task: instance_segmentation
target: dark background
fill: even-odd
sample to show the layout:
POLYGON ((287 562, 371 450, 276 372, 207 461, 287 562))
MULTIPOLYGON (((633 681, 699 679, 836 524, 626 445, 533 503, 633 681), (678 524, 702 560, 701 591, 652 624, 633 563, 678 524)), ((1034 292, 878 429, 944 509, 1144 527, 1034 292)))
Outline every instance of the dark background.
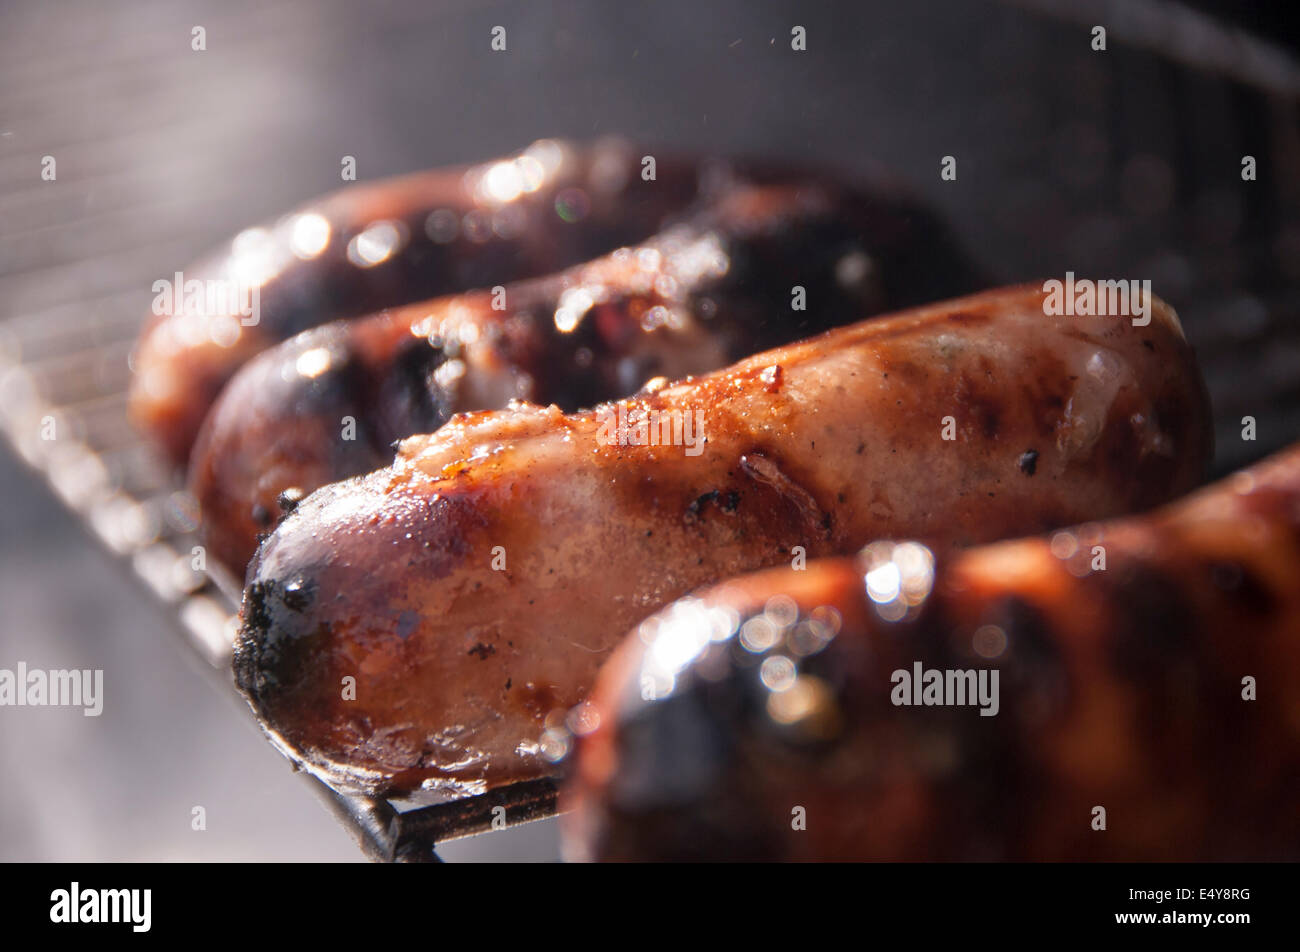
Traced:
MULTIPOLYGON (((1152 279, 1155 291, 1180 311, 1215 400, 1219 473, 1300 437, 1300 138, 1294 4, 1078 2, 614 2, 18 2, 7 0, 0 10, 0 418, 15 445, 32 437, 34 394, 49 400, 122 377, 132 332, 151 301, 150 284, 240 229, 339 185, 340 156, 355 155, 360 179, 502 154, 539 137, 624 133, 655 146, 812 159, 850 170, 881 164, 949 220, 969 252, 1001 283, 1064 273, 1152 279), (1090 50, 1092 24, 1108 26, 1108 50, 1090 50), (808 51, 790 51, 791 25, 807 27, 808 51), (1258 441, 1240 440, 1240 416, 1258 418, 1258 441), (1258 181, 1240 181, 1242 155, 1258 158, 1258 181), (58 181, 40 181, 41 156, 57 157, 58 181), (957 157, 957 182, 939 180, 943 155, 957 157), (489 50, 490 29, 506 26, 508 51, 489 50), (205 26, 207 51, 190 50, 192 26, 205 26)), ((232 699, 216 689, 180 643, 174 614, 155 604, 123 564, 110 559, 17 456, 0 448, 0 666, 104 668, 108 698, 102 718, 56 709, 0 709, 0 859, 359 859, 361 855, 232 699), (190 808, 206 806, 208 831, 190 831, 190 808)), ((447 858, 553 858, 554 824, 542 824, 445 848, 447 858)))

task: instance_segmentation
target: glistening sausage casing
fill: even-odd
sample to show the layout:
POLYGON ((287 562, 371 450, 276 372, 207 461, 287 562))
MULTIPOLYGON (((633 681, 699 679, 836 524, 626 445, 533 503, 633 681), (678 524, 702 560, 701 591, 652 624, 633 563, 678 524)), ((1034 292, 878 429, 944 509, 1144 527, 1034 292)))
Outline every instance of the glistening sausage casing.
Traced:
POLYGON ((823 176, 802 179, 792 172, 786 185, 731 186, 686 219, 648 240, 555 275, 413 305, 309 330, 253 358, 234 377, 210 411, 191 458, 190 489, 201 504, 203 540, 211 556, 241 577, 261 534, 271 528, 288 499, 392 462, 394 441, 438 428, 454 412, 500 408, 515 398, 572 411, 631 394, 656 375, 672 379, 715 369, 754 351, 781 344, 887 309, 917 302, 946 288, 968 290, 974 279, 938 227, 916 209, 823 176), (920 273, 909 264, 923 254, 938 274, 920 273), (806 307, 792 308, 795 287, 806 307))
POLYGON ((513 156, 473 166, 438 169, 371 183, 359 182, 305 206, 274 223, 243 231, 223 250, 182 274, 184 286, 159 296, 132 359, 131 415, 175 463, 184 465, 200 425, 223 385, 246 360, 268 347, 310 327, 430 297, 550 273, 658 232, 669 216, 679 213, 701 194, 701 165, 662 157, 652 182, 640 178, 640 154, 624 141, 610 139, 585 148, 546 139, 513 156), (255 287, 258 307, 249 307, 255 287), (231 306, 236 299, 247 314, 231 306))
POLYGON ((864 322, 749 358, 727 369, 574 416, 536 406, 456 417, 436 434, 404 441, 394 466, 319 490, 304 500, 263 544, 250 569, 234 663, 238 682, 273 735, 303 763, 343 788, 401 791, 426 783, 464 794, 551 770, 537 739, 547 724, 584 698, 615 640, 648 613, 702 584, 790 560, 798 547, 809 556, 847 553, 876 537, 921 537, 941 550, 1150 507, 1196 485, 1210 453, 1207 400, 1174 312, 1153 300, 1150 326, 1134 327, 1127 318, 1046 316, 1042 291, 1027 287, 995 291, 864 322), (639 413, 685 445, 627 445, 652 428, 638 428, 639 413), (354 698, 339 686, 354 677, 354 698))
POLYGON ((732 581, 675 605, 641 625, 602 673, 592 701, 569 720, 582 732, 565 822, 567 856, 603 860, 918 860, 1295 861, 1300 855, 1300 585, 1300 446, 1155 513, 929 558, 915 544, 874 543, 857 558, 809 562, 805 571, 772 570, 732 581))

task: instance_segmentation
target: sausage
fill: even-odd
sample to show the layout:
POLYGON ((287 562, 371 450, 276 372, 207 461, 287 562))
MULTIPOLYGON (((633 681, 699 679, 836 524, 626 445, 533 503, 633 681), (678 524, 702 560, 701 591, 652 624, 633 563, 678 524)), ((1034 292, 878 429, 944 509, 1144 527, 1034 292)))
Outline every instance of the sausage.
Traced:
POLYGON ((672 379, 716 369, 755 350, 775 346, 896 305, 918 302, 945 281, 967 286, 965 264, 934 229, 873 194, 822 178, 787 184, 731 188, 685 221, 645 242, 555 275, 504 286, 499 293, 473 292, 309 330, 253 358, 232 380, 209 414, 192 454, 190 487, 203 512, 202 534, 210 556, 241 576, 262 535, 288 506, 320 486, 378 468, 392 461, 394 441, 438 428, 454 412, 499 408, 515 398, 572 411, 632 393, 656 375, 672 379), (924 254, 944 277, 940 282, 899 265, 924 254), (792 309, 796 286, 806 309, 792 309))
POLYGON ((846 553, 881 535, 920 536, 942 550, 1148 507, 1195 486, 1209 456, 1210 440, 1205 392, 1173 311, 1157 300, 1146 328, 1115 318, 1047 317, 1042 290, 1021 286, 866 321, 748 358, 722 371, 655 389, 578 415, 529 405, 456 416, 435 434, 405 440, 392 466, 318 490, 298 504, 261 546, 249 570, 233 664, 237 683, 280 746, 339 789, 393 793, 424 787, 465 795, 553 770, 536 741, 541 727, 583 699, 619 634, 657 608, 705 583, 790 560, 797 546, 810 557, 846 553))
POLYGON ((183 274, 184 281, 217 282, 227 298, 176 300, 181 288, 159 296, 134 354, 129 407, 132 417, 176 465, 184 465, 202 420, 225 382, 250 356, 309 327, 439 295, 555 271, 655 233, 669 216, 683 210, 702 193, 701 164, 666 157, 657 163, 653 182, 641 179, 640 153, 621 140, 604 140, 588 148, 545 139, 512 156, 475 166, 429 171, 343 189, 263 227, 246 230, 222 250, 183 274), (259 287, 256 313, 242 314, 230 304, 230 282, 259 287))
POLYGON ((1300 450, 1300 445, 1156 513, 953 553, 878 541, 856 556, 757 573, 681 601, 638 627, 605 669, 590 702, 569 718, 578 733, 576 765, 562 804, 567 857, 600 860, 879 860, 1150 861, 1297 860, 1300 856, 1300 574, 1300 450), (930 671, 943 673, 945 688, 924 701, 930 671))

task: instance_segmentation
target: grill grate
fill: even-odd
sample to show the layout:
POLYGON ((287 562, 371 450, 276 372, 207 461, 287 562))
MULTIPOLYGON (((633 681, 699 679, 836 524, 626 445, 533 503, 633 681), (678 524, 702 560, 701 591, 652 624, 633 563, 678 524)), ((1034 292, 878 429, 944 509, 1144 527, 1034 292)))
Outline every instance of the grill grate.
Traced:
MULTIPOLYGON (((307 157, 346 151, 348 142, 328 120, 334 105, 314 87, 351 48, 406 32, 432 39, 446 26, 423 15, 419 3, 393 3, 376 12, 341 3, 133 5, 143 15, 130 24, 89 1, 61 6, 57 24, 43 5, 12 5, 0 14, 0 254, 0 432, 109 550, 128 561, 147 589, 176 610, 179 629, 227 689, 235 584, 190 568, 196 514, 194 501, 127 424, 124 410, 130 348, 149 303, 151 283, 249 223, 330 187, 331 171, 299 181, 307 157), (294 136, 277 130, 284 114, 297 112, 301 166, 268 159, 294 136), (198 66, 187 45, 192 23, 208 30, 212 63, 198 66), (45 153, 58 157, 58 182, 41 182, 38 169, 45 153), (41 438, 51 420, 58 439, 41 438)), ((1057 261, 1074 262, 1077 272, 1151 276, 1156 291, 1175 303, 1200 357, 1216 411, 1217 473, 1246 464, 1300 435, 1300 142, 1295 95, 1261 91, 1124 48, 1116 35, 1113 66, 1123 82, 1101 106, 1115 150, 1158 150, 1146 127, 1164 128, 1189 154, 1187 165, 1172 164, 1180 186, 1169 210, 1153 217, 1082 216, 1088 201, 1141 190, 1143 169, 1112 162, 1087 187, 1063 188, 1059 166, 1026 167, 1024 157, 1063 148, 1076 156, 1089 139, 1073 125, 1051 133, 1035 117, 1059 104, 1060 90, 1026 91, 1020 125, 1009 130, 990 120, 987 136, 1012 137, 1022 153, 992 185, 999 214, 963 197, 946 209, 965 236, 987 235, 993 273, 1012 281, 1055 272, 1057 261), (1249 153, 1272 169, 1242 200, 1200 159, 1249 153), (1197 115, 1207 102, 1240 121, 1206 125, 1197 115), (1257 442, 1240 440, 1240 418, 1249 413, 1260 420, 1257 442), (1086 220, 1068 234, 1052 216, 1086 220), (1141 87, 1140 102, 1121 104, 1129 90, 1141 87), (1228 221, 1230 241, 1215 238, 1228 221)), ((373 859, 432 860, 436 843, 490 828, 494 807, 505 806, 512 825, 555 813, 556 787, 549 781, 528 783, 457 802, 412 807, 340 794, 311 781, 373 859)), ((1096 66, 1064 25, 992 7, 982 40, 1029 73, 1046 65, 1087 88, 1096 66)), ((927 135, 923 113, 901 104, 882 128, 913 144, 927 135)), ((679 24, 693 21, 690 3, 679 3, 663 14, 661 43, 676 45, 679 24)), ((914 40, 942 45, 944 28, 966 43, 963 4, 953 3, 949 25, 914 40)), ((843 81, 858 55, 848 48, 832 53, 826 76, 843 81)), ((593 7, 575 2, 558 10, 575 23, 601 20, 593 7)), ((439 154, 433 131, 417 165, 476 156, 439 154)), ((942 135, 953 135, 953 115, 928 120, 942 135)), ((840 108, 852 108, 853 83, 842 84, 840 108)), ((394 75, 417 68, 413 46, 394 75)), ((458 24, 467 16, 452 4, 443 5, 458 24)), ((552 87, 560 89, 567 74, 551 70, 552 87)), ((381 84, 371 99, 399 95, 381 84)), ((744 23, 744 6, 730 9, 744 23)))

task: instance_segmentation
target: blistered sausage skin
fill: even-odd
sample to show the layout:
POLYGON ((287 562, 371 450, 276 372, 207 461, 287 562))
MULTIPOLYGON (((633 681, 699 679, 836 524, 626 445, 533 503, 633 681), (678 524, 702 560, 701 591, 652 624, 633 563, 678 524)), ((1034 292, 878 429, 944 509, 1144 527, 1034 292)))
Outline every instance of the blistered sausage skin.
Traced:
POLYGON ((685 600, 639 626, 603 672, 591 702, 569 719, 583 732, 566 802, 565 849, 569 858, 604 860, 1293 860, 1300 854, 1300 517, 1300 446, 1153 514, 938 556, 931 571, 917 546, 875 543, 859 556, 758 573, 685 600), (984 671, 989 690, 976 705, 900 705, 917 697, 896 671, 913 674, 922 671, 984 671), (996 715, 991 705, 991 671, 998 671, 996 715))
POLYGON ((259 284, 257 318, 195 298, 190 311, 160 297, 133 356, 130 411, 134 419, 177 465, 185 463, 202 420, 225 382, 250 356, 309 327, 431 297, 553 272, 655 233, 668 217, 683 210, 702 193, 700 164, 666 158, 657 163, 654 182, 641 179, 641 153, 622 140, 606 140, 585 148, 545 139, 512 156, 479 165, 436 170, 346 187, 267 226, 246 230, 212 258, 182 272, 185 280, 259 284))
POLYGON ((746 355, 949 289, 969 290, 969 270, 927 218, 865 191, 833 183, 824 177, 790 184, 731 188, 689 219, 644 242, 553 276, 503 286, 501 293, 473 292, 309 330, 251 360, 231 381, 207 418, 192 455, 190 489, 201 504, 204 541, 211 556, 241 578, 258 540, 293 501, 321 486, 391 463, 395 440, 435 430, 455 412, 500 408, 515 398, 571 411, 630 394, 656 375, 674 379, 713 370, 746 355), (937 273, 921 274, 910 264, 922 255, 937 273), (803 289, 805 309, 792 308, 794 287, 803 289))
POLYGON ((425 785, 461 794, 547 773, 553 768, 536 742, 544 725, 583 699, 618 636, 658 607, 703 584, 793 558, 846 553, 879 536, 920 536, 941 550, 1153 506, 1196 485, 1210 451, 1205 394, 1174 313, 1158 300, 1146 328, 1122 318, 1045 317, 1041 290, 1024 287, 999 290, 860 323, 752 357, 724 370, 576 415, 532 406, 457 416, 434 435, 408 439, 390 468, 320 489, 299 504, 264 542, 250 567, 234 663, 238 683, 281 748, 340 788, 394 792, 425 785), (637 414, 653 410, 656 422, 691 419, 702 431, 677 430, 684 445, 617 445, 638 438, 637 414), (343 678, 355 678, 355 700, 341 697, 343 678))

